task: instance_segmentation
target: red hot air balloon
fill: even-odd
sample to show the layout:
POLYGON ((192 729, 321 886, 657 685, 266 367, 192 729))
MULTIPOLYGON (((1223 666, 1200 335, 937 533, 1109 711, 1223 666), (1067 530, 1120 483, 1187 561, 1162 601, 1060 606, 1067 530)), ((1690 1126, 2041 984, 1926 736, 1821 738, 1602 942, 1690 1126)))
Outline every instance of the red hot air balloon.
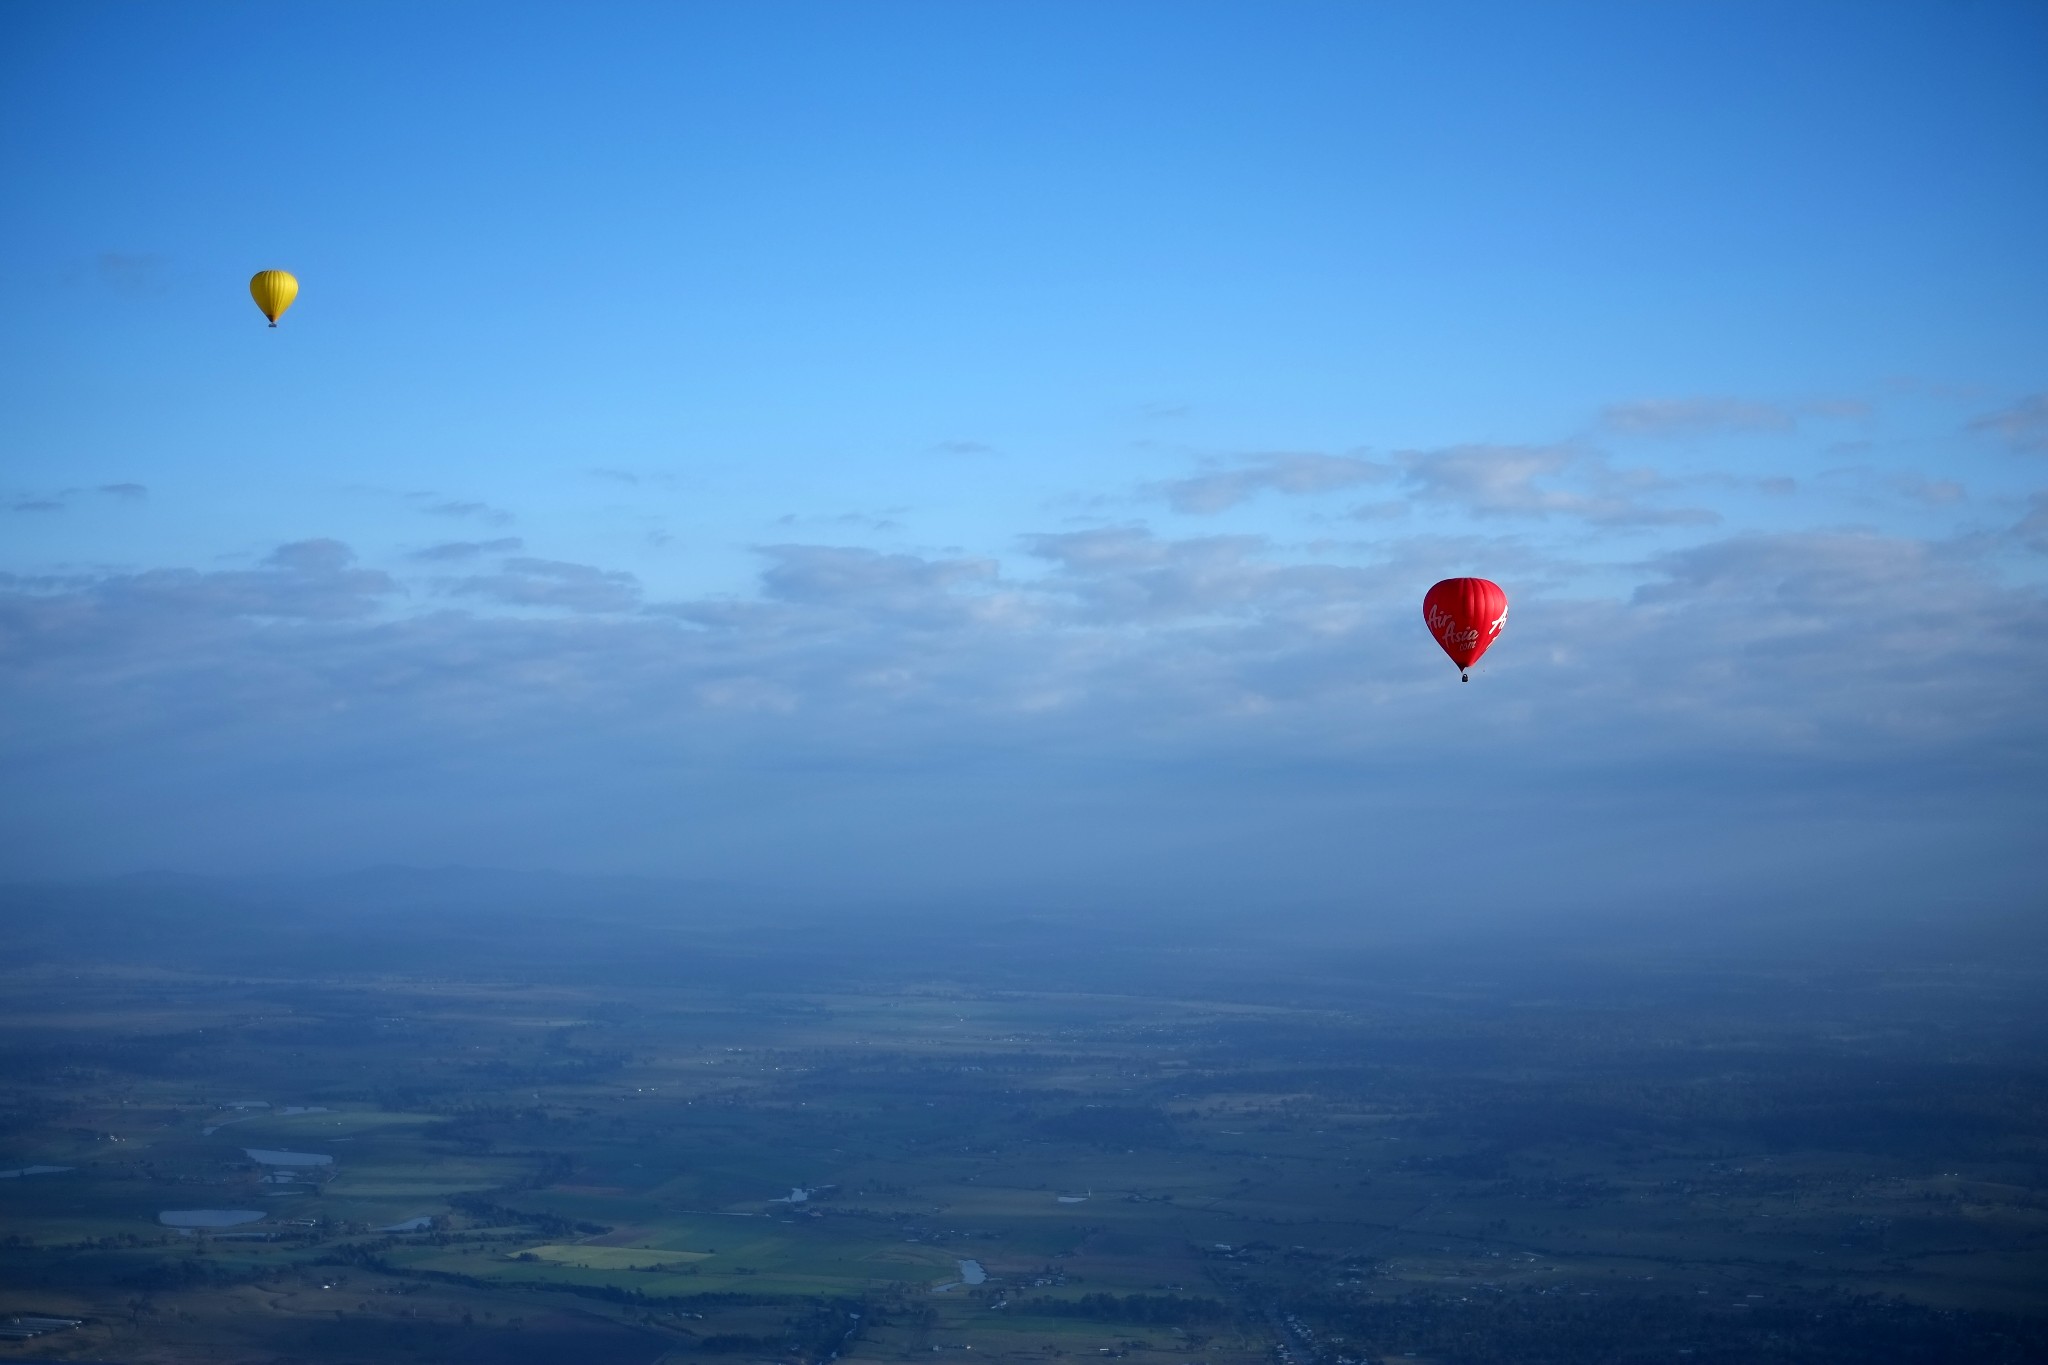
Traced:
POLYGON ((1425 595, 1423 606, 1425 622, 1432 635, 1461 671, 1461 679, 1469 682, 1469 669, 1498 638, 1507 619, 1508 605, 1506 594, 1497 584, 1483 578, 1451 578, 1435 584, 1425 595))

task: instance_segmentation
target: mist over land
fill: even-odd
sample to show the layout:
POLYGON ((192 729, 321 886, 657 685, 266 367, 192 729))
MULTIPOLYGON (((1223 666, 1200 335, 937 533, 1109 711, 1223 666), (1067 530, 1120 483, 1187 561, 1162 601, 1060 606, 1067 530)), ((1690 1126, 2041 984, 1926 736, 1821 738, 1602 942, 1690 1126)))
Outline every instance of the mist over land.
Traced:
POLYGON ((2036 1293, 2047 1261, 2048 960, 2036 918, 1865 922, 1760 915, 1685 935, 1597 918, 1434 925, 1296 910, 1258 916, 1003 901, 863 904, 655 879, 387 868, 318 878, 157 876, 5 887, 0 904, 15 931, 0 1022, 1 1152, 26 1173, 4 1181, 6 1308, 77 1324, 36 1338, 42 1350, 151 1361, 530 1360, 896 1360, 954 1351, 1017 1361, 1107 1353, 1144 1362, 1583 1361, 2032 1361, 2048 1346, 2036 1293))
POLYGON ((1097 984, 1134 971, 1146 991, 1167 988, 1177 974, 1210 973, 1236 991, 1267 975, 1283 990, 1343 995, 1395 975, 1457 980, 1609 973, 1617 983, 1647 970, 1884 970, 1902 965, 2029 969, 2048 955, 2048 927, 2031 904, 1874 910, 1847 924, 1838 910, 1774 892, 1750 903, 1718 896, 1711 916, 1681 893, 1666 902, 1532 911, 1512 899, 1461 914, 1421 913, 1400 896, 1342 906, 1275 899, 1246 906, 1233 890, 1211 895, 1131 897, 1119 890, 1061 897, 1023 893, 889 897, 661 878, 391 866, 317 877, 148 873, 91 881, 0 885, 18 964, 56 968, 87 961, 215 972, 238 966, 287 972, 526 978, 554 971, 644 974, 656 982, 764 969, 810 985, 846 973, 917 980, 955 968, 984 983, 1097 984))

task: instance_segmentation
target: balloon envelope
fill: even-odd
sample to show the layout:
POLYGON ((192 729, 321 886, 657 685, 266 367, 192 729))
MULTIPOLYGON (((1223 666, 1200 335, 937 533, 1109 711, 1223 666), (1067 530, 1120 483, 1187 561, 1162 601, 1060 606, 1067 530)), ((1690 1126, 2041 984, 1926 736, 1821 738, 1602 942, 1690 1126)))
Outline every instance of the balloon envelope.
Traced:
POLYGON ((1498 637, 1507 619, 1508 607, 1506 594, 1497 584, 1485 579, 1467 577, 1443 580, 1428 590, 1422 603, 1426 627, 1462 672, 1478 660, 1498 637))
POLYGON ((296 278, 288 272, 280 270, 263 270, 253 276, 249 285, 252 298, 271 324, 275 328, 278 318, 294 303, 299 287, 296 278))

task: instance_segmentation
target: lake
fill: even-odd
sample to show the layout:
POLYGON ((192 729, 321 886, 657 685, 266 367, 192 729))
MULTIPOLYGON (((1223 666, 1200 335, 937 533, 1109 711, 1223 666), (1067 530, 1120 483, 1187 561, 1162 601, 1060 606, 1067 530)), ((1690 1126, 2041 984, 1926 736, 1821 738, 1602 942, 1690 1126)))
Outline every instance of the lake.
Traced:
POLYGON ((283 1166, 308 1167, 332 1164, 334 1158, 328 1155, 264 1149, 243 1149, 248 1157, 259 1164, 283 1166))

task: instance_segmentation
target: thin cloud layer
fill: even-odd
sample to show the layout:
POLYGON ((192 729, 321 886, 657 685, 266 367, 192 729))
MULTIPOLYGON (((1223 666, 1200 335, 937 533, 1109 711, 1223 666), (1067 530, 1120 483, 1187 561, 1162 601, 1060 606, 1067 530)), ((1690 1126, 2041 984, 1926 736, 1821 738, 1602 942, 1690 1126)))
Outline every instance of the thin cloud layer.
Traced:
POLYGON ((117 482, 89 488, 66 488, 54 493, 31 493, 19 495, 10 505, 10 510, 21 512, 45 512, 65 510, 68 500, 95 494, 125 502, 139 502, 147 500, 149 490, 146 485, 134 482, 117 482))
POLYGON ((411 552, 409 558, 430 562, 464 561, 491 554, 507 554, 524 548, 523 539, 516 537, 506 537, 483 541, 462 541, 444 542, 411 552))
POLYGON ((1891 482, 1896 490, 1919 503, 1929 506, 1942 506, 1960 503, 1966 499, 1967 491, 1961 482, 1950 479, 1928 479, 1916 474, 1894 476, 1891 482))
POLYGON ((160 253, 104 251, 93 259, 93 273, 101 284, 119 294, 137 298, 163 294, 168 286, 170 262, 160 253))
MULTIPOLYGON (((643 604, 634 575, 578 563, 511 557, 497 573, 456 580, 448 591, 510 608, 551 608, 565 617, 434 614, 389 618, 403 586, 330 539, 282 545, 255 569, 200 573, 182 569, 6 582, 9 686, 36 692, 49 645, 63 637, 104 660, 38 701, 62 710, 72 687, 114 703, 129 668, 232 669, 238 647, 273 648, 294 630, 313 674, 343 662, 331 681, 344 690, 355 659, 417 653, 414 678, 433 677, 428 658, 472 654, 475 640, 587 672, 584 686, 611 691, 642 670, 683 678, 706 669, 768 676, 805 710, 832 713, 852 672, 834 662, 941 670, 963 683, 944 703, 957 714, 1000 714, 1019 690, 1054 682, 1083 719, 1145 677, 1152 723, 1175 720, 1198 748, 1212 715, 1195 680, 1228 675, 1238 695, 1256 679, 1289 676, 1295 697, 1376 694, 1375 707, 1436 692, 1442 673, 1415 618, 1416 583, 1437 547, 1398 545, 1369 565, 1289 560, 1259 536, 1165 538, 1136 527, 1031 536, 1027 549, 1049 572, 1007 579, 993 560, 880 553, 847 547, 787 544, 764 547, 759 596, 643 604)), ((1614 706, 1686 711, 1717 736, 1762 713, 1788 724, 1839 725, 1844 715, 1900 717, 1960 734, 2039 736, 2048 728, 2031 704, 1987 705, 1989 671, 2032 685, 2048 673, 2048 623, 2038 591, 2000 585, 1963 549, 1869 533, 1734 536, 1651 559, 1630 598, 1522 596, 1500 658, 1520 699, 1572 730, 1612 720, 1614 706)), ((2038 503, 2021 532, 2032 535, 2047 514, 2038 503)), ((414 699, 432 709, 431 687, 414 699)))
POLYGON ((984 558, 931 559, 910 554, 885 554, 861 548, 817 545, 782 544, 759 547, 768 564, 759 581, 763 595, 772 601, 829 613, 845 613, 850 621, 881 616, 927 628, 958 622, 981 605, 977 590, 994 585, 999 575, 995 560, 984 558))
POLYGON ((1718 513, 1699 507, 1671 507, 1651 500, 1651 495, 1669 490, 1670 482, 1647 470, 1617 470, 1596 453, 1565 446, 1469 445, 1400 455, 1404 488, 1419 501, 1448 505, 1478 517, 1545 520, 1556 516, 1608 527, 1708 525, 1720 520, 1718 513))
POLYGON ((1319 611, 1343 613, 1356 606, 1364 584, 1378 577, 1370 571, 1349 566, 1278 562, 1267 538, 1259 536, 1213 536, 1167 539, 1133 527, 1038 535, 1026 539, 1028 553, 1057 567, 1042 588, 1061 602, 1068 619, 1095 627, 1215 621, 1313 607, 1319 611))
MULTIPOLYGON (((1364 817, 1402 863, 1462 856, 1432 830, 1489 802, 1514 826, 1503 859, 1546 868, 1557 898, 1577 898, 1607 825, 1647 830, 1636 886, 1731 876, 1757 830, 1804 829, 1875 896, 1908 884, 1874 869, 1960 808, 1980 840, 2014 811, 2048 815, 2034 775, 2047 756, 2048 607, 2039 588, 2013 579, 2048 552, 2048 498, 1901 468, 1663 471, 1570 443, 1456 445, 1366 456, 1268 453, 1206 463, 1141 491, 1173 514, 1148 523, 1037 528, 993 554, 903 549, 894 509, 784 517, 740 592, 677 594, 605 562, 532 556, 492 504, 416 492, 403 504, 481 532, 410 548, 377 569, 337 539, 296 540, 235 569, 41 573, 0 580, 0 808, 39 858, 112 837, 122 847, 324 849, 351 863, 430 843, 424 858, 533 862, 567 849, 580 861, 763 875, 990 878, 999 854, 1018 876, 1186 878, 1198 889, 1292 877, 1308 893, 1348 884, 1364 817), (1500 579, 1515 602, 1511 627, 1467 688, 1425 635, 1417 604, 1428 582, 1469 571, 1500 579), (1708 494, 1733 511, 1768 495, 1776 518, 1819 504, 1953 528, 1919 536, 1840 527, 1722 533, 1708 494), (1197 518, 1262 503, 1259 533, 1181 534, 1197 518)), ((1634 415, 1647 428, 1770 426, 1763 412, 1693 409, 1634 415)), ((64 491, 56 500, 139 498, 112 484, 64 491)), ((1980 875, 2009 889, 2022 875, 2008 852, 1980 875)), ((1460 897, 1418 871, 1398 895, 1460 897)))
POLYGON ((1684 397, 1635 400, 1607 405, 1601 412, 1599 426, 1613 435, 1659 438, 1694 437, 1718 434, 1778 433, 1796 430, 1805 418, 1855 419, 1870 415, 1870 404, 1856 399, 1815 400, 1798 403, 1780 403, 1725 397, 1684 397))
POLYGON ((512 514, 480 501, 453 499, 424 504, 421 510, 431 515, 476 520, 488 525, 499 526, 510 524, 515 519, 512 514))
POLYGON ((1571 445, 1465 445, 1433 450, 1399 452, 1387 462, 1356 457, 1308 454, 1259 455, 1181 479, 1148 484, 1141 492, 1184 514, 1211 516, 1267 495, 1310 496, 1368 485, 1388 485, 1403 497, 1358 504, 1348 515, 1359 520, 1383 520, 1402 515, 1407 504, 1436 505, 1485 518, 1567 519, 1604 527, 1709 525, 1719 520, 1717 512, 1699 507, 1666 505, 1654 496, 1672 491, 1674 483, 1646 469, 1617 469, 1599 452, 1571 445))
MULTIPOLYGON (((594 565, 513 556, 494 573, 406 586, 330 539, 289 543, 252 568, 0 579, 0 806, 18 828, 76 829, 92 809, 129 840, 251 837, 361 862, 423 823, 463 858, 525 862, 568 844, 585 857, 672 859, 681 782, 721 832, 708 866, 744 844, 763 868, 792 866, 785 838, 807 850, 801 865, 887 879, 945 866, 967 876, 1033 828, 1046 839, 1083 792, 1107 803, 1028 867, 1043 874, 1063 857, 1140 879, 1168 875, 1143 850, 1181 846, 1196 806, 1223 822, 1190 865, 1250 877, 1261 854, 1227 852, 1253 828, 1332 886, 1322 824, 1269 829, 1283 808, 1319 823, 1363 800, 1403 810, 1455 809, 1471 790, 1548 793, 1516 815, 1524 852, 1593 818, 1637 819, 1651 791, 1664 818, 1724 832, 1762 810, 1827 809, 1837 841, 1867 818, 1879 861, 1887 813, 1926 789, 2027 804, 2048 738, 2037 696, 2048 671, 2048 607, 2038 591, 2002 584, 1968 547, 1850 532, 1726 537, 1645 561, 1631 593, 1572 591, 1576 566, 1511 546, 1395 540, 1341 563, 1253 536, 1167 537, 1137 526, 1029 536, 1024 573, 985 559, 794 543, 764 546, 756 593, 645 603, 634 576, 594 565), (1515 565, 1512 627, 1468 688, 1434 649, 1418 620, 1419 585, 1459 554, 1515 565), (169 825, 145 812, 169 788, 205 794, 169 825), (955 832, 942 849, 917 836, 934 819, 955 832), (470 609, 433 610, 436 585, 470 609)), ((1427 825, 1409 825, 1402 857, 1428 855, 1427 825)))
POLYGON ((586 564, 525 557, 506 558, 497 574, 469 576, 455 581, 448 589, 455 594, 481 597, 505 606, 558 609, 581 613, 619 613, 633 610, 641 601, 638 580, 632 573, 608 571, 586 564))
MULTIPOLYGON (((208 651, 225 638, 275 631, 280 625, 362 621, 379 613, 402 589, 385 571, 355 567, 355 553, 337 540, 317 539, 279 545, 257 568, 206 572, 183 569, 160 569, 128 574, 7 577, 0 598, 0 640, 5 640, 10 679, 48 675, 55 661, 87 655, 103 660, 122 659, 145 674, 163 668, 205 671, 211 667, 208 651)), ((81 685, 118 684, 121 675, 96 674, 97 665, 82 665, 81 685)))
POLYGON ((1395 471, 1385 465, 1359 457, 1306 453, 1271 453, 1251 456, 1231 467, 1149 485, 1146 492, 1165 501, 1177 512, 1200 515, 1221 512, 1269 492, 1296 495, 1324 493, 1387 480, 1395 471))
POLYGON ((2016 452, 2031 454, 2048 454, 2048 393, 2036 393, 2025 397, 2010 406, 1980 415, 1967 423, 1967 431, 1998 440, 2016 452))
POLYGON ((2013 533, 2025 546, 2039 553, 2048 554, 2048 491, 2031 495, 2028 513, 2013 527, 2013 533))

